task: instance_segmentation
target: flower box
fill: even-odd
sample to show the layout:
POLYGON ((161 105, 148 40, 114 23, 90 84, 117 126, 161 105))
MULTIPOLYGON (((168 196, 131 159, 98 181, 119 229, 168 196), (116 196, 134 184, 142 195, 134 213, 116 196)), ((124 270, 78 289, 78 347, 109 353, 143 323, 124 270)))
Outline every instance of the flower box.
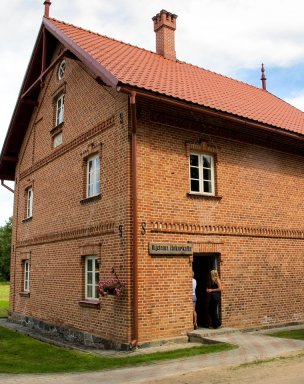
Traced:
POLYGON ((113 279, 104 280, 99 282, 98 287, 98 291, 100 296, 103 297, 107 295, 109 295, 120 296, 123 290, 125 289, 126 285, 125 283, 117 279, 111 278, 113 279))

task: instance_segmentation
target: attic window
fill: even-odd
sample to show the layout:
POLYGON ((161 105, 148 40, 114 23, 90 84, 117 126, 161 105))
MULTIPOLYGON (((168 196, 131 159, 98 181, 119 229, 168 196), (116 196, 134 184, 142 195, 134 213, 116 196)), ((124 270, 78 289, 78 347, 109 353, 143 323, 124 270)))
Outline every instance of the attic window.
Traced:
POLYGON ((60 80, 63 78, 65 72, 65 68, 66 64, 65 60, 62 60, 62 61, 59 66, 58 69, 57 76, 59 81, 60 80))

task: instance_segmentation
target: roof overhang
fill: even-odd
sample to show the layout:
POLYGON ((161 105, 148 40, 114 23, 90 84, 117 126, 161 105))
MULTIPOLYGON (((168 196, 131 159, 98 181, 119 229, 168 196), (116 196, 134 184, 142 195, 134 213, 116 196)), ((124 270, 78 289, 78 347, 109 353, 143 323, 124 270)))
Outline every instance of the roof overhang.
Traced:
POLYGON ((240 117, 224 112, 213 109, 189 102, 179 99, 161 95, 151 92, 146 91, 136 87, 131 87, 125 84, 119 84, 117 91, 128 93, 135 92, 139 96, 148 99, 163 103, 178 106, 190 110, 197 112, 204 113, 211 116, 218 117, 240 124, 250 126, 264 130, 267 130, 277 134, 277 133, 299 140, 304 141, 304 135, 300 133, 293 132, 273 126, 257 122, 256 121, 240 117))
POLYGON ((76 44, 51 23, 51 21, 44 17, 36 41, 32 55, 21 87, 13 114, 3 146, 0 157, 0 180, 15 180, 15 172, 19 154, 24 137, 33 112, 36 105, 41 88, 39 82, 43 84, 44 71, 44 65, 50 68, 53 64, 51 60, 55 47, 58 41, 69 51, 88 67, 94 74, 99 79, 105 84, 115 89, 118 81, 115 77, 100 64, 94 60, 91 56, 76 44), (48 49, 46 53, 45 64, 43 64, 43 43, 44 37, 46 38, 46 44, 48 49), (44 30, 48 32, 44 35, 44 30))

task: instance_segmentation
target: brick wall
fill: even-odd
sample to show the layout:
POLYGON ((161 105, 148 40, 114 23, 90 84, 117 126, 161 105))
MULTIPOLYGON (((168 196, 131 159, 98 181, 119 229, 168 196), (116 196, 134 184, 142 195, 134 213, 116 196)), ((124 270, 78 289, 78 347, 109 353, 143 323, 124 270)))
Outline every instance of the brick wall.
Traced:
POLYGON ((78 303, 84 299, 84 259, 82 249, 87 245, 99 250, 101 278, 112 276, 111 272, 113 267, 119 276, 130 286, 130 274, 128 240, 129 234, 128 225, 129 203, 127 197, 130 193, 128 173, 129 156, 128 119, 128 101, 126 95, 118 94, 98 84, 78 61, 66 57, 66 73, 61 81, 57 80, 56 68, 49 75, 40 96, 40 103, 34 114, 21 150, 17 173, 13 245, 14 249, 12 260, 13 267, 11 297, 11 311, 54 323, 76 328, 109 339, 126 342, 130 341, 130 312, 128 291, 118 298, 108 297, 104 298, 100 306, 84 307, 78 303), (86 155, 97 152, 101 155, 101 196, 97 199, 85 199, 85 191, 86 155), (62 127, 63 143, 56 148, 52 148, 52 136, 55 125, 55 97, 63 88, 65 95, 65 108, 64 123, 62 127), (22 260, 30 259, 30 295, 19 295, 22 290, 22 260), (34 194, 32 219, 26 219, 25 212, 26 202, 25 191, 28 186, 32 186, 34 194), (123 225, 123 237, 119 236, 118 225, 123 225))
POLYGON ((180 128, 156 122, 151 111, 160 109, 157 105, 142 103, 138 133, 138 174, 142 176, 139 180, 139 225, 145 224, 148 232, 140 235, 140 284, 143 288, 139 292, 140 310, 143 314, 141 320, 141 333, 144 340, 152 336, 160 338, 184 333, 192 327, 191 279, 192 266, 190 257, 182 256, 155 257, 148 254, 148 242, 199 243, 209 249, 212 242, 220 253, 223 289, 221 311, 224 326, 252 327, 303 321, 304 315, 301 303, 304 299, 302 290, 303 282, 304 259, 303 226, 304 219, 303 202, 304 178, 300 177, 299 170, 303 168, 303 158, 270 148, 254 145, 239 140, 236 134, 230 139, 213 136, 202 117, 187 114, 168 108, 159 111, 163 115, 178 116, 180 128), (216 198, 207 198, 189 195, 189 146, 206 149, 216 156, 216 198), (182 117, 187 122, 192 119, 202 126, 201 131, 189 128, 189 123, 182 127, 182 117))
MULTIPOLYGON (((211 250, 220 254, 223 289, 221 313, 224 326, 249 327, 299 321, 303 321, 303 262, 304 258, 303 233, 304 211, 303 200, 304 180, 300 172, 303 167, 303 157, 291 154, 272 146, 271 140, 265 140, 265 145, 257 145, 239 136, 235 128, 220 121, 139 100, 137 141, 139 238, 139 342, 185 334, 192 326, 191 278, 192 274, 192 256, 151 256, 148 252, 148 242, 192 242, 199 257, 211 250), (193 148, 214 153, 216 160, 216 197, 207 198, 189 195, 189 153, 193 148), (228 129, 234 132, 227 137, 228 129)), ((11 312, 85 331, 110 340, 129 342, 132 336, 132 298, 130 154, 128 103, 127 96, 113 91, 98 84, 80 63, 68 58, 64 78, 58 82, 55 69, 47 78, 21 150, 17 173, 14 214, 12 269, 11 312), (84 285, 83 258, 86 247, 95 249, 100 258, 100 273, 102 278, 110 276, 113 266, 121 278, 127 281, 128 289, 120 298, 108 297, 102 299, 100 306, 84 307, 78 303, 84 299, 84 285), (84 199, 85 156, 96 151, 101 155, 101 197, 93 200, 84 199), (62 128, 63 145, 52 149, 52 135, 54 131, 54 99, 63 89, 65 93, 65 116, 62 128), (22 295, 22 261, 30 259, 31 269, 30 295, 22 295), (25 220, 25 189, 33 186, 34 204, 32 219, 25 220)))

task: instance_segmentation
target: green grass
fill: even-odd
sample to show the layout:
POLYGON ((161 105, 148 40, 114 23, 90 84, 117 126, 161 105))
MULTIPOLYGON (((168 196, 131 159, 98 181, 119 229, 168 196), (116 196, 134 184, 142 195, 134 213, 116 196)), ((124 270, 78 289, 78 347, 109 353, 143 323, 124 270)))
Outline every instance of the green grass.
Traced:
POLYGON ((140 355, 130 354, 124 357, 107 357, 89 353, 53 346, 17 333, 0 326, 0 373, 39 373, 70 372, 93 371, 117 368, 173 359, 193 356, 210 353, 226 351, 237 347, 233 345, 225 344, 204 345, 196 347, 165 352, 160 352, 140 355))
POLYGON ((1 281, 0 286, 0 318, 7 317, 8 313, 9 303, 9 283, 2 283, 1 281))
POLYGON ((304 340, 304 327, 303 329, 289 330, 284 331, 280 331, 273 333, 269 333, 268 336, 278 337, 282 338, 295 339, 300 340, 304 340))

